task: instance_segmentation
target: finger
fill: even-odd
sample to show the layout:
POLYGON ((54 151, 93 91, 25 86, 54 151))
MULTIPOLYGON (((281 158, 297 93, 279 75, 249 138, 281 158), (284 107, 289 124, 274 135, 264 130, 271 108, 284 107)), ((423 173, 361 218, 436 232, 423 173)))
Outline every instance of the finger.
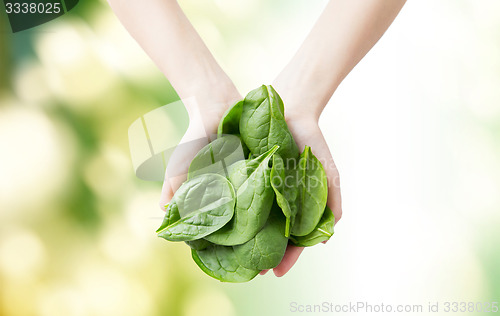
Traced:
POLYGON ((302 247, 297 247, 292 245, 288 245, 283 258, 279 265, 273 269, 275 276, 280 277, 286 274, 292 267, 295 264, 304 248, 302 247))
POLYGON ((335 166, 335 170, 330 175, 326 174, 329 182, 329 186, 328 184, 329 190, 328 195, 327 204, 333 212, 335 219, 335 224, 341 219, 342 215, 341 195, 340 182, 340 177, 338 171, 335 166))
POLYGON ((183 142, 177 146, 169 160, 167 167, 167 171, 168 177, 165 177, 174 193, 177 190, 187 178, 188 169, 191 162, 201 148, 208 144, 208 138, 206 136, 183 142))
POLYGON ((328 190, 327 203, 328 207, 332 210, 335 218, 335 224, 339 221, 342 215, 341 197, 340 180, 340 176, 327 143, 319 127, 314 137, 311 137, 312 143, 311 148, 313 149, 313 153, 322 164, 326 173, 328 190))
POLYGON ((265 275, 269 270, 270 269, 267 269, 263 270, 260 272, 258 273, 261 275, 265 275))
POLYGON ((208 144, 210 135, 203 131, 203 129, 197 128, 191 128, 191 124, 187 131, 181 140, 180 144, 174 150, 168 162, 167 169, 168 177, 166 177, 173 192, 177 190, 187 178, 189 166, 192 160, 201 149, 208 144))
MULTIPOLYGON (((340 182, 340 178, 338 170, 330 154, 330 157, 321 156, 321 159, 327 161, 325 168, 328 183, 328 190, 327 205, 332 211, 334 215, 335 219, 335 224, 339 221, 342 215, 341 196, 340 182)), ((325 144, 326 147, 326 141, 325 144)))
POLYGON ((166 206, 171 200, 173 196, 173 191, 168 180, 168 177, 166 173, 165 175, 165 179, 163 183, 160 199, 159 204, 160 208, 164 211, 166 206))
POLYGON ((179 145, 175 149, 170 158, 166 169, 160 200, 160 208, 165 211, 165 205, 170 202, 173 197, 174 193, 182 184, 186 179, 190 162, 200 149, 204 147, 208 143, 208 139, 207 135, 202 133, 199 129, 188 128, 188 130, 181 140, 179 145))
POLYGON ((311 147, 313 153, 323 166, 327 177, 328 193, 327 200, 327 204, 332 211, 335 217, 335 222, 339 221, 342 215, 340 181, 339 173, 333 159, 327 143, 318 125, 314 123, 305 124, 301 120, 295 121, 288 121, 288 125, 301 151, 307 145, 311 147))

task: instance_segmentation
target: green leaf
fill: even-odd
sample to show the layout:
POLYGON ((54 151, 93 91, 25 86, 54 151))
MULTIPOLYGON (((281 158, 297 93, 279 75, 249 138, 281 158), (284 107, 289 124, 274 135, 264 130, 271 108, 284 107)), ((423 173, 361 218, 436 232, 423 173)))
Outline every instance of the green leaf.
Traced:
POLYGON ((309 146, 305 146, 304 152, 300 155, 296 171, 297 189, 298 194, 296 199, 297 213, 295 216, 293 225, 290 233, 295 236, 304 236, 312 232, 318 223, 324 211, 326 204, 328 191, 326 174, 320 161, 313 155, 309 146))
POLYGON ((177 221, 180 219, 180 216, 177 204, 173 199, 171 203, 166 206, 166 211, 163 222, 162 222, 161 226, 157 229, 157 233, 168 226, 177 221))
POLYGON ((289 158, 288 160, 292 160, 293 165, 290 165, 290 161, 288 162, 288 166, 286 166, 285 171, 284 191, 283 195, 288 204, 290 208, 291 215, 290 226, 290 230, 292 226, 293 226, 298 209, 297 201, 298 191, 297 185, 298 181, 297 179, 298 175, 296 167, 298 159, 293 159, 289 158))
POLYGON ((204 239, 198 239, 196 240, 188 241, 184 242, 193 249, 196 250, 201 250, 205 249, 210 245, 212 245, 213 244, 204 239))
POLYGON ((220 122, 218 128, 218 135, 219 137, 224 134, 228 134, 239 135, 240 133, 239 128, 239 124, 241 116, 243 105, 243 100, 236 102, 231 108, 229 108, 226 112, 220 122))
POLYGON ((225 178, 216 174, 205 174, 187 181, 178 189, 173 198, 177 206, 180 217, 180 219, 158 230, 158 236, 170 241, 189 241, 202 238, 218 230, 231 220, 234 214, 235 198, 235 193, 232 184, 225 178))
POLYGON ((273 190, 270 185, 270 172, 269 161, 273 154, 278 150, 278 146, 275 146, 268 151, 257 158, 245 161, 239 161, 232 165, 228 169, 229 179, 236 191, 236 205, 233 217, 230 222, 219 230, 205 237, 205 239, 213 243, 221 245, 229 246, 241 244, 246 242, 255 236, 264 226, 267 219, 273 202, 274 196, 273 190))
POLYGON ((224 282, 247 282, 254 278, 260 271, 255 269, 248 269, 240 265, 234 253, 233 247, 222 246, 218 245, 211 245, 203 250, 196 250, 192 249, 192 257, 196 263, 207 275, 224 282))
POLYGON ((297 158, 299 155, 299 150, 291 134, 285 121, 283 102, 275 90, 270 86, 263 85, 247 94, 244 100, 240 123, 240 131, 243 141, 254 155, 260 155, 267 151, 276 145, 280 146, 278 152, 283 159, 290 158, 297 158))
POLYGON ((329 239, 333 233, 335 219, 326 202, 328 192, 326 174, 322 165, 307 145, 301 155, 285 120, 283 102, 273 87, 264 85, 247 94, 244 100, 237 102, 225 113, 218 126, 217 138, 198 152, 191 162, 186 181, 176 192, 170 204, 166 206, 165 218, 157 232, 159 236, 171 241, 185 241, 191 248, 193 259, 206 274, 225 282, 245 282, 254 278, 261 270, 274 268, 281 262, 289 242, 297 246, 311 246, 329 239))
POLYGON ((202 174, 215 173, 225 176, 227 176, 226 170, 228 166, 239 160, 245 160, 245 155, 240 138, 233 135, 227 135, 213 141, 201 149, 193 159, 189 167, 187 179, 191 179, 202 174))
POLYGON ((256 236, 249 241, 241 245, 233 246, 234 252, 240 264, 245 268, 261 270, 274 268, 280 263, 284 255, 288 243, 288 239, 285 235, 285 222, 277 204, 274 204, 266 224, 256 236))
POLYGON ((291 236, 290 239, 294 245, 302 247, 307 247, 312 246, 325 241, 329 240, 334 233, 335 218, 330 208, 327 205, 323 214, 318 224, 312 232, 305 236, 291 236))
MULTIPOLYGON (((270 172, 271 180, 271 185, 276 195, 276 200, 279 207, 282 211, 285 216, 286 221, 285 226, 285 236, 289 238, 290 227, 291 223, 292 211, 288 200, 285 192, 287 179, 285 171, 285 166, 283 160, 278 154, 273 155, 271 174, 270 172)), ((288 196, 291 200, 289 201, 294 202, 294 198, 289 195, 288 196)))

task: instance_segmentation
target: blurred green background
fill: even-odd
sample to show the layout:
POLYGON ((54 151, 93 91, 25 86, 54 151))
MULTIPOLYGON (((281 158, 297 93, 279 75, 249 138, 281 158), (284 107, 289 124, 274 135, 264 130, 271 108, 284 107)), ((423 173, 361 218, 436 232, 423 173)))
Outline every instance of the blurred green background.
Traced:
MULTIPOLYGON (((341 173, 344 215, 330 243, 307 249, 291 272, 281 279, 269 273, 246 284, 223 284, 208 277, 192 262, 188 246, 162 241, 154 233, 163 216, 158 206, 161 183, 137 180, 130 161, 127 134, 129 125, 143 114, 178 99, 170 84, 120 25, 105 1, 87 0, 62 17, 34 29, 12 34, 2 10, 0 24, 0 315, 78 316, 83 315, 291 315, 290 304, 345 303, 363 301, 373 304, 420 304, 426 307, 428 302, 500 302, 500 3, 496 0, 410 0, 386 35, 346 79, 332 99, 320 122, 341 173)), ((325 1, 284 0, 201 1, 189 0, 180 3, 212 52, 243 94, 259 85, 271 83, 296 50, 326 3, 325 1)))

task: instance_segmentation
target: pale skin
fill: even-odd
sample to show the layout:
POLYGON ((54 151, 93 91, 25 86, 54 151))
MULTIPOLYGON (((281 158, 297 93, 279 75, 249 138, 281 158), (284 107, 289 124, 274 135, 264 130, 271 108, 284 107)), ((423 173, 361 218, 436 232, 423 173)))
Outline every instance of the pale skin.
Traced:
MULTIPOLYGON (((318 124, 322 111, 341 82, 382 36, 405 4, 406 0, 330 0, 297 53, 274 81, 273 85, 284 101, 286 121, 301 151, 306 144, 311 147, 315 155, 324 165, 328 180, 328 205, 335 215, 336 223, 342 215, 339 174, 326 141, 318 124)), ((218 123, 227 108, 242 97, 230 79, 220 67, 175 0, 151 0, 145 1, 123 0, 108 0, 111 7, 124 26, 164 74, 182 99, 194 97, 185 103, 191 121, 182 142, 203 138, 216 131, 218 123)), ((273 269, 274 274, 279 277, 287 273, 296 262, 304 248, 289 245, 279 266, 273 269)), ((182 152, 176 152, 169 162, 168 170, 187 170, 189 161, 203 145, 203 141, 196 146, 182 152)), ((175 191, 185 179, 183 175, 170 177, 166 173, 160 201, 161 209, 170 201, 175 191)))

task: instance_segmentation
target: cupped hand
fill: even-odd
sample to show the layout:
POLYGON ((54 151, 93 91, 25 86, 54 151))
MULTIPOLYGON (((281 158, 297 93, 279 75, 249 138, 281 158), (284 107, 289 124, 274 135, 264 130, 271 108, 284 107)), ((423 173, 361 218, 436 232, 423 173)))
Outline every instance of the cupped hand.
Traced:
POLYGON ((208 93, 201 97, 182 99, 189 115, 189 124, 187 129, 179 144, 170 157, 166 171, 159 204, 161 209, 165 211, 165 206, 170 202, 175 192, 187 178, 187 174, 190 163, 200 149, 204 147, 210 141, 214 139, 217 132, 217 128, 220 120, 227 109, 237 101, 241 99, 241 96, 235 89, 228 92, 223 92, 216 96, 215 91, 208 93))
MULTIPOLYGON (((188 168, 191 161, 201 148, 205 146, 213 137, 216 133, 218 124, 226 110, 242 97, 237 93, 230 93, 226 99, 228 101, 216 102, 205 101, 199 105, 195 99, 184 100, 190 119, 189 126, 180 143, 170 158, 164 180, 160 201, 160 206, 163 211, 166 204, 170 202, 175 192, 186 179, 188 168)), ((297 110, 291 106, 289 110, 285 99, 285 115, 288 126, 301 152, 306 145, 311 147, 314 154, 322 163, 328 178, 328 196, 327 203, 334 214, 336 223, 342 216, 339 174, 325 139, 319 127, 317 118, 308 113, 297 110)), ((279 277, 287 273, 297 261, 304 248, 288 245, 284 256, 280 264, 273 269, 275 275, 279 277)), ((267 269, 260 273, 265 275, 267 269)))
MULTIPOLYGON (((302 113, 298 111, 294 113, 293 106, 287 113, 287 104, 285 99, 285 115, 288 126, 298 146, 300 151, 304 150, 305 145, 310 146, 314 154, 321 162, 325 170, 328 181, 328 193, 327 204, 334 214, 336 224, 342 216, 340 182, 339 173, 333 159, 327 143, 319 126, 317 117, 305 112, 302 113)), ((272 270, 277 277, 280 277, 287 273, 297 261, 304 248, 295 246, 289 244, 287 248, 284 256, 280 264, 272 270)), ((268 271, 265 270, 260 273, 264 274, 268 271)))

